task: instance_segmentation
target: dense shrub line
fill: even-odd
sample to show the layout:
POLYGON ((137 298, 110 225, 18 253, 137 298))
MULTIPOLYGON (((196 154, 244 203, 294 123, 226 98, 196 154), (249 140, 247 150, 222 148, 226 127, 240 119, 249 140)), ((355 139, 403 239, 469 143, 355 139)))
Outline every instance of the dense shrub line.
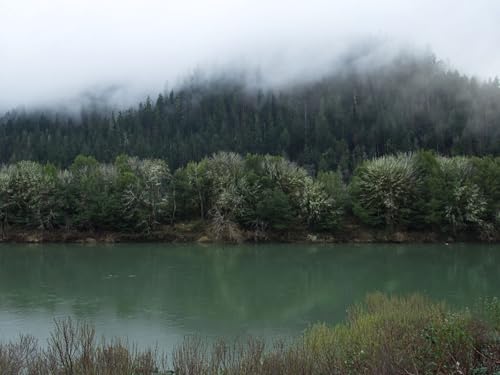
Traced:
POLYGON ((323 324, 317 324, 308 329, 299 337, 285 341, 276 341, 271 344, 262 339, 243 338, 232 341, 222 339, 212 342, 196 337, 187 337, 169 354, 162 353, 158 348, 137 350, 119 340, 97 341, 94 329, 90 326, 68 320, 56 321, 55 328, 46 345, 40 345, 33 337, 25 336, 13 343, 0 343, 0 373, 13 375, 24 374, 40 375, 51 374, 79 375, 166 374, 193 375, 224 374, 228 375, 283 374, 319 375, 324 374, 464 374, 484 375, 500 373, 500 304, 498 299, 484 300, 473 309, 453 311, 441 303, 435 303, 421 296, 391 297, 380 294, 368 295, 364 302, 350 308, 346 322, 330 327, 323 324))
POLYGON ((315 231, 336 231, 354 216, 367 225, 394 230, 408 229, 441 231, 454 234, 460 231, 469 231, 485 238, 493 238, 500 226, 500 157, 443 157, 426 151, 416 153, 385 156, 360 163, 349 182, 345 180, 340 172, 321 172, 314 177, 305 169, 279 156, 248 155, 244 157, 234 153, 220 152, 172 172, 165 161, 157 159, 139 159, 121 154, 112 165, 99 163, 92 157, 78 156, 68 169, 59 170, 49 164, 24 161, 0 167, 0 215, 3 235, 9 226, 50 230, 55 228, 149 232, 176 221, 206 220, 217 238, 237 239, 242 229, 253 232, 256 238, 264 238, 269 231, 282 231, 300 228, 315 231))
POLYGON ((415 154, 402 154, 395 156, 386 156, 365 162, 357 169, 350 186, 354 214, 368 224, 386 226, 393 228, 402 227, 443 231, 455 234, 459 231, 477 231, 483 238, 490 238, 498 228, 500 221, 500 158, 485 157, 481 158, 457 157, 448 158, 436 155, 430 152, 422 151, 415 154))

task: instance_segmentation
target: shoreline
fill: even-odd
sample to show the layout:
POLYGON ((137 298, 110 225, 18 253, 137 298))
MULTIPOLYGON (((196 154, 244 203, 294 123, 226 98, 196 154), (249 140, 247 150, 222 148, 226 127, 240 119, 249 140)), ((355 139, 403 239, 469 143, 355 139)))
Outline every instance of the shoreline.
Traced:
POLYGON ((62 229, 48 230, 9 228, 3 238, 0 237, 0 243, 84 243, 89 244, 96 243, 149 242, 172 243, 225 243, 229 244, 256 243, 299 243, 311 244, 360 243, 428 243, 432 244, 441 243, 500 243, 500 235, 487 239, 482 239, 475 233, 460 233, 455 236, 449 234, 432 231, 401 230, 391 232, 387 230, 368 228, 356 225, 352 225, 336 232, 330 233, 321 232, 317 233, 293 228, 288 231, 280 232, 257 233, 250 231, 241 231, 237 238, 228 239, 214 238, 208 224, 192 223, 180 223, 173 226, 164 226, 159 229, 149 233, 88 230, 66 230, 62 229))

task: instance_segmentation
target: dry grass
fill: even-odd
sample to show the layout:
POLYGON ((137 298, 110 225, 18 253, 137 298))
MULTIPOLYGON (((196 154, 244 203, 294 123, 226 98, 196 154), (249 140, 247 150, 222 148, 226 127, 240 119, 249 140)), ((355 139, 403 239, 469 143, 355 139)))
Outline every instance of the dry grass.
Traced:
POLYGON ((168 359, 156 349, 138 350, 118 340, 109 342, 97 341, 93 327, 68 320, 57 321, 53 332, 46 346, 41 346, 33 337, 23 336, 14 343, 0 344, 0 374, 13 375, 116 375, 176 374, 183 375, 273 375, 288 374, 311 375, 338 374, 445 374, 500 375, 500 302, 496 299, 481 302, 478 313, 467 310, 455 312, 440 303, 434 303, 418 295, 403 298, 374 294, 367 297, 364 303, 352 306, 347 322, 331 327, 321 324, 313 326, 301 336, 289 341, 276 341, 270 345, 260 339, 248 338, 231 341, 219 340, 212 343, 197 337, 188 337, 174 349, 168 359))
POLYGON ((156 350, 148 349, 141 351, 118 340, 107 343, 105 341, 97 342, 93 326, 83 323, 76 323, 70 319, 55 321, 55 326, 46 346, 41 346, 36 339, 30 336, 21 336, 18 341, 0 345, 0 374, 5 375, 119 375, 129 374, 140 375, 160 374, 166 366, 166 358, 158 354, 156 350))

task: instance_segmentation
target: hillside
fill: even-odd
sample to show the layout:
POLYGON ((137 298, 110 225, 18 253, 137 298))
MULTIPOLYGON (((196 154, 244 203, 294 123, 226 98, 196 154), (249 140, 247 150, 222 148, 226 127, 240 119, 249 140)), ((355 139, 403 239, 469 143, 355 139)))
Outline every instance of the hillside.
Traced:
POLYGON ((0 119, 0 162, 9 163, 21 160, 48 161, 62 167, 68 166, 78 154, 94 155, 98 161, 109 162, 122 153, 147 158, 155 157, 165 159, 173 169, 221 150, 241 153, 280 154, 313 170, 341 170, 346 177, 362 159, 400 151, 431 149, 443 155, 500 155, 500 87, 498 79, 482 82, 452 70, 432 56, 401 55, 390 64, 363 70, 348 65, 316 81, 277 88, 252 88, 242 79, 192 79, 177 89, 146 100, 133 108, 119 111, 104 111, 86 107, 77 117, 51 111, 10 111, 0 119))

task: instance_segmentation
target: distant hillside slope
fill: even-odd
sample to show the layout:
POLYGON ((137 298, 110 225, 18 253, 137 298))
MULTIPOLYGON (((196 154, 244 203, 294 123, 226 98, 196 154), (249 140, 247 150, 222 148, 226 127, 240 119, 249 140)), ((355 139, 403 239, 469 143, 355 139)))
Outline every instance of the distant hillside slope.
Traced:
POLYGON ((220 150, 241 152, 282 154, 293 160, 316 169, 339 169, 348 174, 360 160, 388 153, 418 149, 433 149, 442 154, 500 155, 500 85, 498 79, 482 82, 450 70, 432 56, 419 57, 402 55, 387 66, 362 71, 349 67, 314 82, 277 89, 249 89, 243 81, 213 79, 208 82, 193 80, 175 91, 147 100, 136 107, 121 112, 109 113, 88 109, 82 110, 81 118, 76 120, 64 114, 47 112, 7 113, 0 121, 0 163, 28 159, 66 166, 79 154, 89 154, 102 161, 109 161, 122 153, 144 157, 160 157, 166 159, 173 168, 220 150))

